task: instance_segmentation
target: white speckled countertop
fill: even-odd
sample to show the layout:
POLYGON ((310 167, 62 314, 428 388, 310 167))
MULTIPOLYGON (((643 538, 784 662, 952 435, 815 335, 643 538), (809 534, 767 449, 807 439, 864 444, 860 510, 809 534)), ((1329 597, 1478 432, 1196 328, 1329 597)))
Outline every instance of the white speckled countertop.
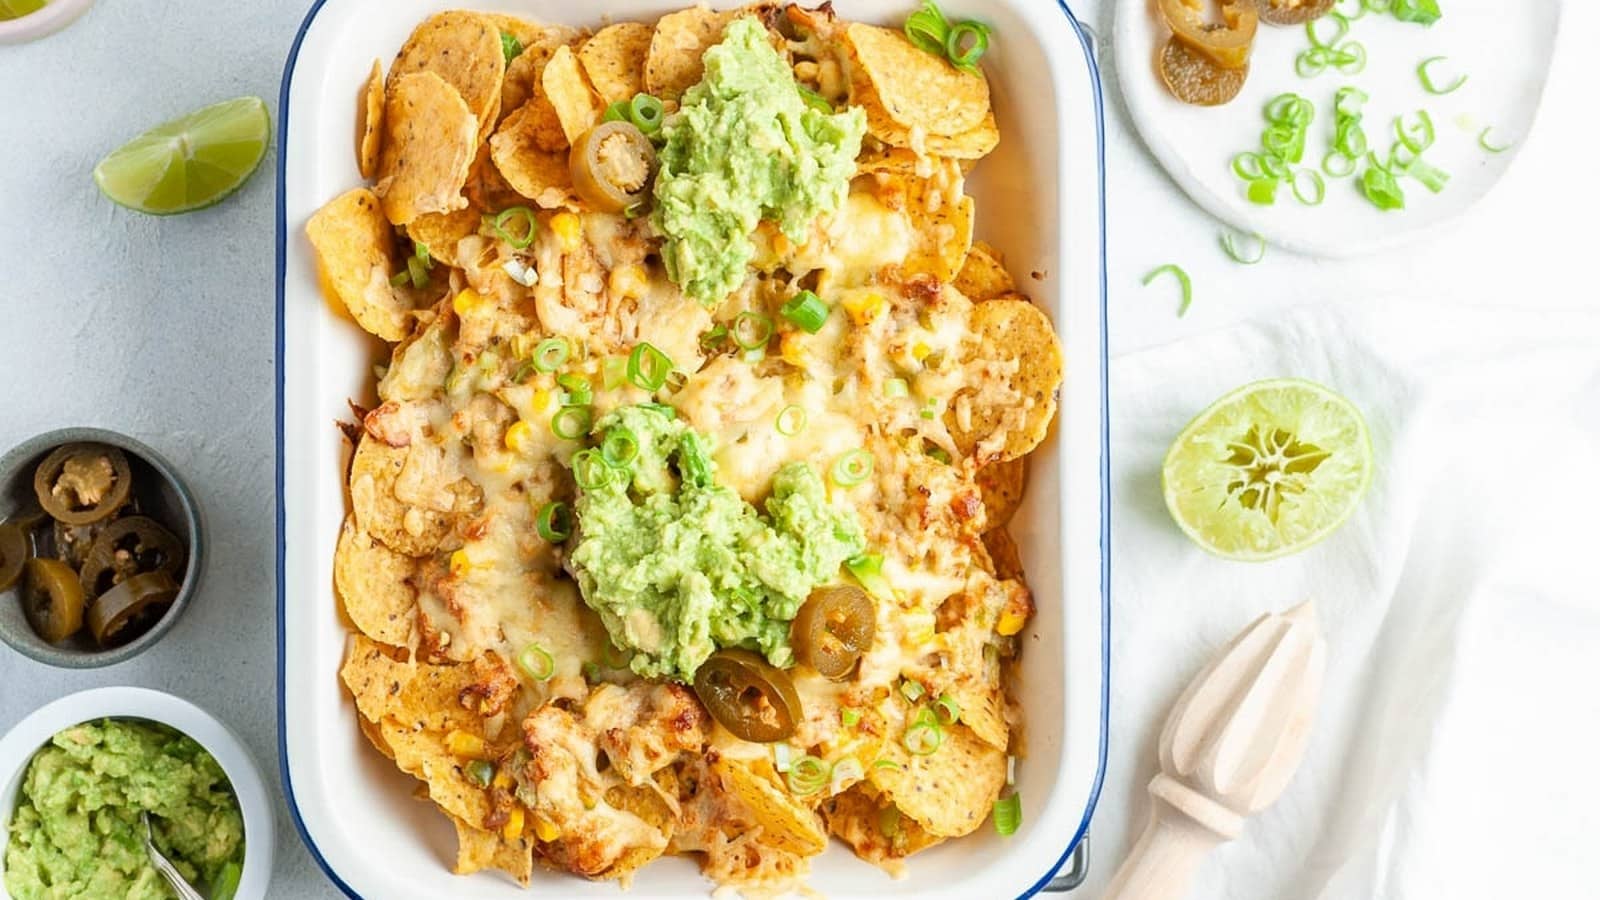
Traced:
MULTIPOLYGON (((76 25, 35 45, 0 48, 0 367, 0 450, 47 429, 92 424, 128 433, 156 447, 183 473, 204 511, 209 563, 202 593, 172 634, 142 658, 112 669, 75 673, 46 669, 0 647, 0 732, 49 699, 95 685, 128 684, 164 689, 205 705, 241 734, 277 788, 274 572, 274 153, 240 195, 213 209, 171 219, 152 219, 119 209, 98 194, 89 172, 102 154, 154 123, 230 96, 257 93, 275 108, 282 66, 308 0, 103 0, 76 25)), ((1569 51, 1560 56, 1536 137, 1499 190, 1458 227, 1417 248, 1339 264, 1277 255, 1249 271, 1236 269, 1216 250, 1217 225, 1187 202, 1155 166, 1118 108, 1114 74, 1107 72, 1112 350, 1122 353, 1310 302, 1393 291, 1418 296, 1455 296, 1468 305, 1516 305, 1531 309, 1591 305, 1597 297, 1591 273, 1594 231, 1592 73, 1569 51), (1137 286, 1142 273, 1164 262, 1183 262, 1196 277, 1195 309, 1179 321, 1165 295, 1137 286)), ((1145 724, 1114 712, 1112 762, 1096 825, 1095 883, 1104 883, 1122 850, 1148 767, 1145 724)), ((278 861, 272 897, 314 900, 339 896, 316 868, 280 807, 278 861)), ((1568 4, 1564 35, 1592 33, 1599 21, 1592 4, 1568 4)), ((1103 35, 1110 35, 1109 3, 1081 0, 1073 6, 1103 35)), ((1126 671, 1141 651, 1119 639, 1113 671, 1126 671)))

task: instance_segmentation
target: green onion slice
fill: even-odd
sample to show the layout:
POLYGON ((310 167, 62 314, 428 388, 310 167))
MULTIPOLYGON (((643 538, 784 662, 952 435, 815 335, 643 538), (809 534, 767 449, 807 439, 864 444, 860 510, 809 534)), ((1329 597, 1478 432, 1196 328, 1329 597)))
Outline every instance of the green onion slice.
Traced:
POLYGON ((1414 125, 1407 123, 1402 116, 1395 119, 1394 127, 1398 140, 1408 149, 1415 153, 1421 153, 1435 142, 1435 131, 1431 117, 1426 110, 1417 110, 1414 125))
POLYGON ((791 792, 798 796, 806 796, 817 792, 827 785, 831 772, 831 766, 826 762, 814 756, 807 754, 791 761, 790 768, 787 774, 787 782, 791 792))
POLYGON ((500 36, 502 49, 505 61, 508 65, 524 52, 524 47, 516 36, 507 32, 501 32, 500 36))
POLYGON ((1322 169, 1329 177, 1338 178, 1348 177, 1354 173, 1357 166, 1357 159, 1336 150, 1328 153, 1322 161, 1322 169))
POLYGON ((1286 124, 1294 126, 1308 125, 1314 114, 1314 106, 1304 98, 1289 91, 1277 96, 1268 102, 1264 112, 1268 121, 1275 124, 1286 124))
POLYGON ((1336 116, 1360 118, 1361 108, 1369 99, 1369 95, 1363 90, 1350 86, 1338 88, 1335 95, 1335 110, 1336 116))
POLYGON ((933 755, 942 745, 945 738, 943 730, 933 718, 919 720, 907 728, 902 738, 903 745, 912 755, 924 756, 933 755))
POLYGON ((617 100, 608 105, 602 116, 602 122, 621 121, 626 122, 630 121, 630 103, 626 100, 617 100))
POLYGON ((640 447, 638 438, 630 429, 620 426, 615 426, 607 430, 600 445, 601 456, 608 464, 618 468, 627 467, 638 455, 640 447))
POLYGON ((736 317, 730 330, 735 342, 741 349, 752 350, 766 347, 773 331, 773 322, 770 317, 762 313, 747 310, 739 313, 736 317))
POLYGON ((822 112, 831 114, 834 110, 832 104, 820 94, 803 85, 797 85, 797 89, 807 106, 822 112))
POLYGON ((1374 162, 1363 174, 1361 185, 1363 193, 1372 204, 1381 210, 1403 209, 1405 204, 1403 191, 1392 173, 1374 162))
POLYGON ((587 377, 579 373, 569 372, 557 376, 556 381, 558 385, 567 391, 567 398, 566 403, 570 405, 585 405, 590 403, 592 399, 592 386, 587 377))
POLYGON ((1303 78, 1312 78, 1325 71, 1331 60, 1330 56, 1331 52, 1324 48, 1314 47, 1301 53, 1296 57, 1295 72, 1303 78))
POLYGON ((1437 0, 1393 0, 1392 7, 1394 16, 1401 21, 1430 25, 1437 21, 1442 16, 1437 0))
POLYGON ((593 423, 592 409, 585 405, 568 405, 560 408, 551 420, 551 430, 559 438, 566 440, 577 440, 587 435, 593 423))
POLYGON ((806 427, 808 415, 805 409, 798 405, 792 404, 783 408, 779 413, 775 421, 775 428, 779 434, 790 437, 797 435, 806 427))
POLYGON ((905 679, 900 682, 899 690, 902 696, 910 703, 914 704, 920 700, 925 694, 925 687, 919 682, 912 679, 905 679))
POLYGON ((842 487, 852 487, 866 481, 872 472, 874 463, 872 455, 863 448, 857 448, 842 455, 834 463, 831 470, 831 477, 836 484, 842 487))
POLYGON ((847 727, 855 727, 861 720, 861 712, 853 708, 845 708, 841 710, 841 724, 847 727))
POLYGON ((546 373, 554 372, 569 359, 571 352, 571 343, 564 338, 557 337, 542 340, 536 347, 530 360, 538 371, 546 373))
POLYGON ((947 727, 953 725, 959 721, 961 712, 958 702, 947 694, 941 694, 932 706, 938 722, 943 726, 947 727))
POLYGON ((659 131, 663 122, 665 111, 663 101, 649 94, 639 92, 628 103, 628 118, 642 133, 649 135, 659 131))
POLYGON ((1314 48, 1321 48, 1332 49, 1349 33, 1349 20, 1344 16, 1336 12, 1331 12, 1324 16, 1307 20, 1305 26, 1307 36, 1314 48), (1325 40, 1319 34, 1319 21, 1331 21, 1335 27, 1333 34, 1325 40))
POLYGON ((570 507, 565 502, 549 501, 540 507, 536 515, 536 529, 542 538, 551 543, 562 543, 572 535, 572 515, 570 507))
POLYGON ((894 770, 898 771, 904 768, 898 761, 887 759, 876 759, 873 764, 874 769, 894 770))
POLYGON ((1246 190, 1246 196, 1249 201, 1258 205, 1272 205, 1275 201, 1277 191, 1281 181, 1277 178, 1259 179, 1250 183, 1246 190))
POLYGON ((831 308, 814 293, 807 289, 798 293, 781 307, 781 313, 785 318, 798 327, 812 334, 819 332, 828 318, 831 308))
POLYGON ((667 404, 657 403, 643 403, 638 404, 639 408, 649 410, 661 415, 670 420, 677 417, 677 409, 667 404))
POLYGON ((845 561, 844 566, 867 592, 880 600, 893 601, 894 595, 892 587, 882 572, 883 556, 879 554, 863 554, 845 561))
POLYGON ((410 277, 409 270, 403 270, 398 272, 390 279, 389 283, 391 287, 398 287, 406 285, 410 282, 410 277))
POLYGON ((1164 274, 1171 274, 1178 280, 1181 290, 1181 301, 1177 312, 1180 317, 1186 314, 1192 302, 1192 283, 1189 275, 1183 268, 1175 264, 1166 264, 1153 270, 1144 277, 1143 285, 1148 286, 1157 278, 1164 274))
POLYGON ((652 392, 659 390, 665 385, 674 363, 669 356, 648 342, 642 342, 633 348, 627 362, 627 375, 630 382, 641 389, 652 392))
POLYGON ((1418 157, 1407 167, 1406 174, 1422 183, 1429 191, 1436 194, 1442 191, 1450 179, 1449 174, 1418 157))
POLYGON ((505 209, 495 217, 492 223, 492 229, 498 238, 518 250, 527 249, 532 243, 537 233, 537 221, 534 213, 529 207, 520 206, 505 209))
POLYGON ((485 789, 490 786, 495 774, 495 766, 490 762, 483 760, 472 760, 466 764, 465 769, 472 781, 485 789))
POLYGON ((1492 145, 1489 141, 1489 136, 1493 126, 1483 128, 1478 137, 1478 143, 1481 148, 1487 152, 1496 154, 1503 153, 1512 148, 1514 144, 1510 143, 1500 146, 1492 145))
POLYGON ((996 832, 1002 836, 1012 836, 1018 829, 1021 822, 1021 816, 1020 795, 1014 793, 993 802, 992 816, 996 832))
POLYGON ((598 449, 589 448, 575 453, 572 459, 572 472, 577 485, 583 490, 594 490, 610 484, 618 475, 618 471, 605 462, 598 449))
POLYGON ((1228 230, 1221 235, 1221 244, 1226 254, 1235 262, 1246 265, 1253 265, 1263 261, 1267 248, 1266 240, 1262 234, 1253 232, 1248 234, 1228 230), (1243 250, 1239 245, 1240 240, 1250 241, 1243 250))
MULTIPOLYGON (((883 836, 892 840, 897 838, 901 831, 901 812, 898 807, 891 804, 879 810, 878 821, 879 830, 883 836)), ((891 761, 885 760, 877 760, 881 763, 891 761)))
POLYGON ((1234 156, 1231 165, 1233 172, 1240 178, 1250 182, 1267 176, 1263 164, 1263 157, 1258 153, 1246 151, 1234 156))
POLYGON ((407 269, 411 283, 419 289, 426 288, 429 282, 429 277, 427 273, 427 268, 418 256, 411 256, 407 262, 407 269))
POLYGON ((1302 204, 1310 206, 1320 205, 1326 197, 1326 186, 1324 180, 1316 170, 1309 168, 1304 168, 1297 171, 1291 184, 1294 195, 1302 204), (1303 176, 1308 176, 1310 185, 1309 194, 1302 190, 1303 176))
POLYGON ((882 390, 884 398, 892 400, 904 398, 909 396, 910 391, 908 382, 903 378, 891 378, 884 381, 882 390))
POLYGON ((1416 70, 1419 80, 1426 91, 1431 94, 1438 95, 1443 95, 1451 93, 1458 89, 1467 82, 1468 76, 1463 74, 1458 76, 1447 85, 1440 87, 1430 75, 1429 66, 1447 60, 1446 56, 1434 56, 1423 60, 1418 66, 1416 70))
POLYGON ((552 655, 544 648, 538 644, 530 644, 519 653, 517 659, 518 665, 528 677, 537 681, 545 681, 551 678, 555 672, 555 662, 552 655))
POLYGON ((990 40, 991 30, 988 26, 976 21, 964 21, 951 28, 946 38, 945 49, 949 61, 958 68, 970 72, 975 72, 979 61, 987 51, 990 40))
POLYGON ((924 0, 922 7, 907 18, 903 26, 905 34, 912 44, 925 52, 944 57, 946 51, 946 45, 951 29, 949 22, 933 0, 924 0))

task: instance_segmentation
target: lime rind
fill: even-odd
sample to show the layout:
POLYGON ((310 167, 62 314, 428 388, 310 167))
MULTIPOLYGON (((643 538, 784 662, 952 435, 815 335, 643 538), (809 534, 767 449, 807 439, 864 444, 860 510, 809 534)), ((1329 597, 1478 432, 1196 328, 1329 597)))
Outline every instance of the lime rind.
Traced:
POLYGON ((96 166, 94 177, 103 194, 120 205, 152 215, 173 215, 213 206, 235 193, 261 165, 270 144, 272 123, 265 103, 257 97, 245 97, 219 103, 146 131, 106 157, 96 166))
POLYGON ((1181 529, 1205 550, 1227 559, 1261 561, 1285 556, 1318 543, 1348 520, 1371 482, 1373 465, 1370 434, 1361 413, 1347 400, 1322 385, 1298 379, 1278 379, 1246 385, 1217 400, 1186 426, 1172 445, 1163 464, 1163 491, 1168 509, 1181 529))

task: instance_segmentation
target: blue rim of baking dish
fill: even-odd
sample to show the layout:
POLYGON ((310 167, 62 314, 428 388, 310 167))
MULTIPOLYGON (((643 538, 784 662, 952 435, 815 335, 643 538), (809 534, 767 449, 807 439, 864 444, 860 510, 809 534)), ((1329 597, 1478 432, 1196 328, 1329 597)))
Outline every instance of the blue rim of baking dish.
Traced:
MULTIPOLYGON (((304 39, 328 0, 315 0, 298 30, 288 56, 280 88, 276 220, 275 401, 275 571, 276 575, 278 770, 290 816, 299 837, 325 876, 348 898, 363 900, 326 861, 300 815, 288 763, 285 693, 286 652, 285 639, 285 588, 284 417, 284 376, 287 227, 286 194, 288 128, 291 85, 304 39)), ((1101 425, 1099 474, 1101 485, 1101 599, 1102 603, 1100 729, 1096 774, 1079 827, 1057 860, 1020 897, 1028 898, 1044 890, 1086 835, 1101 793, 1107 766, 1109 732, 1111 549, 1109 422, 1109 349, 1106 257, 1106 191, 1104 90, 1094 42, 1064 0, 1055 1, 1080 42, 1092 84, 1095 113, 1100 239, 1100 325, 1101 425)))

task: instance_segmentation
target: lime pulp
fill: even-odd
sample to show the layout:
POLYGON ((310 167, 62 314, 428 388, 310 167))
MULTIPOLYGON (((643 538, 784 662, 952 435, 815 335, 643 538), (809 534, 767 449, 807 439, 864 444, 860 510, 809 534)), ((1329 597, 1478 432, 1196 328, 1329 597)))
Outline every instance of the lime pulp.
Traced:
POLYGON ((271 125, 266 105, 259 97, 244 97, 215 104, 145 132, 103 159, 94 170, 95 181, 106 196, 121 205, 149 214, 170 215, 207 207, 221 201, 242 186, 259 165, 270 143, 271 125))
POLYGON ((46 5, 46 0, 0 0, 0 20, 16 19, 40 10, 46 5))

